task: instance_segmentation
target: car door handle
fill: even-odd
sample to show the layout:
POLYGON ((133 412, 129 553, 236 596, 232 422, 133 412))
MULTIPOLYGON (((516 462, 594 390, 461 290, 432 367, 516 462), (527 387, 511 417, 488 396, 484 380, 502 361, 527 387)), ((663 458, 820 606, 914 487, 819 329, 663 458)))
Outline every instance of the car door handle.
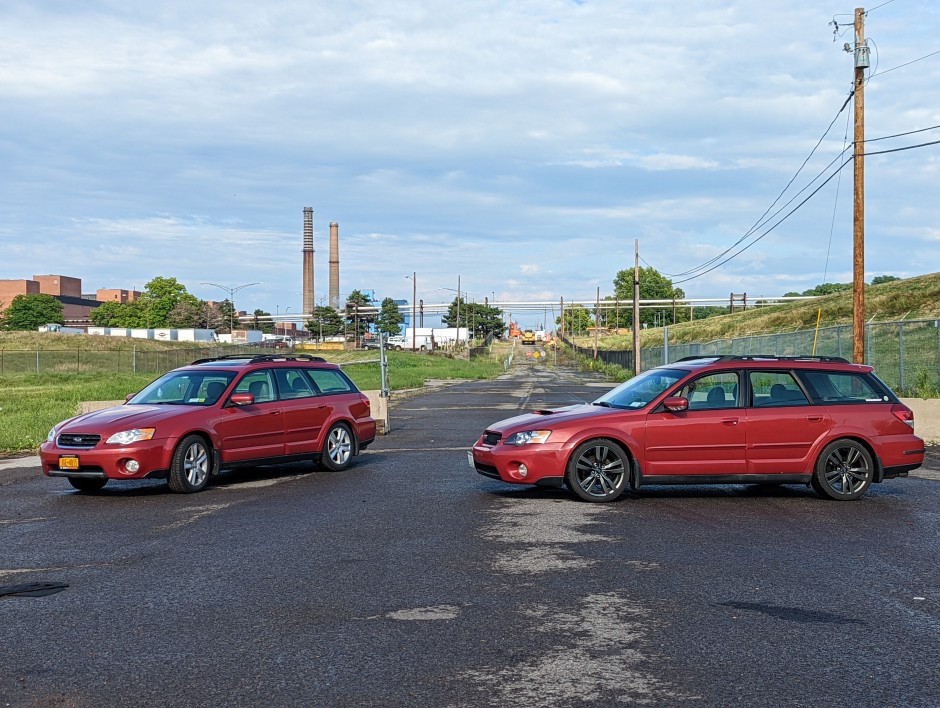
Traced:
POLYGON ((721 422, 726 425, 737 425, 739 421, 739 418, 724 418, 720 420, 722 421, 721 422))
POLYGON ((810 415, 805 419, 809 422, 822 422, 823 420, 823 416, 821 415, 810 415))

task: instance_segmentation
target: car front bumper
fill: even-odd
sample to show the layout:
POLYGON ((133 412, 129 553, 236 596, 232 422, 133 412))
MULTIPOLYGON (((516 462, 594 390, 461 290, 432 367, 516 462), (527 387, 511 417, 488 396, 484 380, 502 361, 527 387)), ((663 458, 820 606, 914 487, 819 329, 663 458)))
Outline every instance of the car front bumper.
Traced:
POLYGON ((140 442, 125 446, 107 445, 101 442, 95 448, 64 448, 48 442, 42 444, 39 453, 43 471, 46 476, 109 479, 139 479, 164 476, 170 465, 173 449, 170 440, 152 440, 140 442), (77 458, 77 467, 63 467, 63 459, 77 458), (131 459, 137 463, 138 469, 132 472, 126 467, 131 459))
POLYGON ((482 475, 514 484, 535 484, 551 486, 559 486, 564 478, 568 451, 562 445, 550 443, 520 446, 499 444, 491 446, 478 441, 469 452, 468 460, 473 468, 482 475))

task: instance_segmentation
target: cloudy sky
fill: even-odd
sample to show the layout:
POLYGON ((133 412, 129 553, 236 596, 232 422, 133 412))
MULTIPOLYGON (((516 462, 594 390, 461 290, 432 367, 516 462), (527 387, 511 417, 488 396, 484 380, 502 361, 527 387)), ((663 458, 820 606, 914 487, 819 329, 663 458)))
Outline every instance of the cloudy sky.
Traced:
MULTIPOLYGON (((767 231, 830 175, 851 134, 852 64, 842 45, 852 41, 853 5, 811 0, 465 0, 453 3, 427 0, 264 0, 4 0, 0 5, 0 98, 3 108, 0 123, 0 279, 53 273, 81 277, 85 293, 100 288, 140 288, 154 276, 175 277, 200 298, 225 297, 204 280, 232 287, 258 281, 235 296, 238 308, 296 312, 301 308, 303 207, 315 209, 316 296, 328 296, 328 223, 340 223, 341 293, 359 289, 410 301, 415 271, 418 297, 432 303, 452 298, 457 285, 478 301, 588 299, 611 290, 616 271, 632 267, 635 238, 644 262, 669 275, 690 297, 769 296, 852 278, 852 176, 850 164, 780 225, 767 231), (706 274, 696 270, 748 235, 745 252, 706 274), (819 143, 819 147, 760 228, 751 232, 819 143)), ((873 64, 866 90, 866 138, 884 137, 940 125, 940 53, 940 6, 933 0, 876 0, 865 18, 873 64)), ((939 144, 866 158, 866 274, 909 276, 936 271, 940 262, 939 144)), ((870 143, 869 151, 893 149, 940 139, 939 129, 870 143)))

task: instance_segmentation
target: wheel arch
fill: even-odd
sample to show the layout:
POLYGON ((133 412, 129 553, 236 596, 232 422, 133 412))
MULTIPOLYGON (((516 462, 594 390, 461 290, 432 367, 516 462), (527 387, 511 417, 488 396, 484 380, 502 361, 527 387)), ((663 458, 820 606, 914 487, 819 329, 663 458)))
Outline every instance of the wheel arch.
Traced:
POLYGON ((629 482, 631 487, 635 489, 640 486, 641 473, 638 454, 639 444, 630 436, 626 436, 620 431, 609 428, 594 428, 572 437, 565 444, 564 470, 568 469, 575 451, 584 443, 593 440, 607 439, 615 442, 624 450, 630 461, 630 468, 629 482))
POLYGON ((849 440, 857 443, 865 448, 872 460, 874 466, 872 483, 880 483, 884 481, 884 467, 872 444, 865 436, 852 432, 847 432, 843 434, 830 436, 825 440, 814 450, 814 454, 811 460, 811 473, 815 474, 821 456, 826 447, 832 443, 842 440, 849 440))

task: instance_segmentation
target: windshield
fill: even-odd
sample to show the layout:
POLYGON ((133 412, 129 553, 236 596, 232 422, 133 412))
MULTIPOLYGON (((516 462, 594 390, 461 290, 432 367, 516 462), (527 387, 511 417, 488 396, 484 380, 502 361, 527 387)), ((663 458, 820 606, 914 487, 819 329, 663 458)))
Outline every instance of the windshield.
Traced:
POLYGON ((637 409, 645 406, 680 380, 689 374, 685 370, 651 369, 628 380, 595 401, 594 405, 606 406, 627 409, 637 409))
POLYGON ((153 382, 133 397, 128 403, 135 404, 185 405, 204 406, 213 405, 219 400, 235 376, 235 372, 225 371, 200 370, 171 372, 153 382))

